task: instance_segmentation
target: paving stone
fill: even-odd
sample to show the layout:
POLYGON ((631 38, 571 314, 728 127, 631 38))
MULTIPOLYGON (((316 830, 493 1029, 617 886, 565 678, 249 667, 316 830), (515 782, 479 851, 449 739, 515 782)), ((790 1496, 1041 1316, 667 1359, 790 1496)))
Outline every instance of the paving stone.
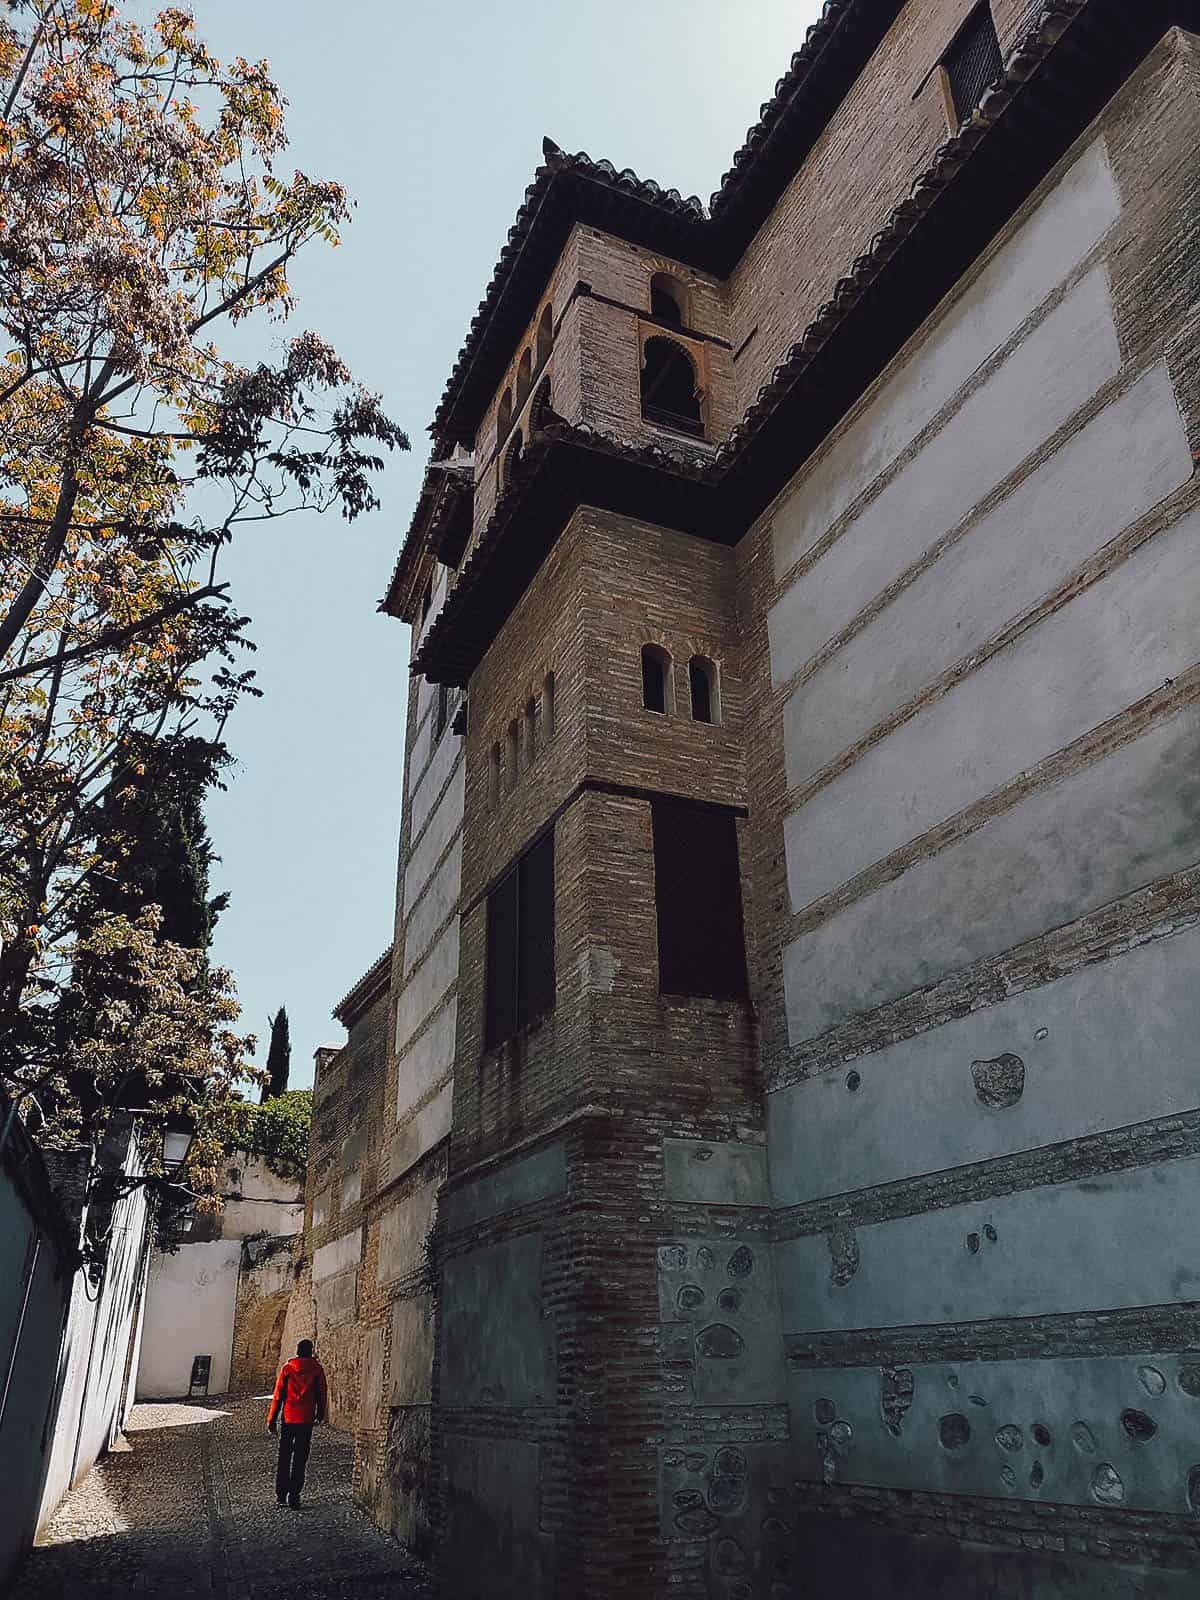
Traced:
POLYGON ((431 1593, 425 1568, 400 1544, 372 1524, 350 1499, 353 1436, 322 1426, 315 1431, 302 1509, 279 1508, 273 1495, 276 1440, 265 1431, 265 1401, 251 1400, 162 1403, 134 1406, 127 1435, 132 1448, 107 1455, 65 1499, 19 1572, 10 1600, 108 1600, 169 1595, 172 1600, 345 1600, 357 1595, 388 1595, 391 1600, 428 1600, 431 1593))

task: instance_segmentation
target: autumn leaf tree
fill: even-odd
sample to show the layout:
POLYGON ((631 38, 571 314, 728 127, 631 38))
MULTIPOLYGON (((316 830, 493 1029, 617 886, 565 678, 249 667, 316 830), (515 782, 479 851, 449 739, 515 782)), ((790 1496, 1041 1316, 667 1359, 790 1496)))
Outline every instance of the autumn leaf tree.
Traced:
POLYGON ((189 1176, 200 1193, 214 1194, 221 1143, 253 1045, 235 1031, 238 1009, 230 974, 210 967, 202 946, 178 942, 136 871, 139 803, 183 762, 215 779, 225 759, 225 724, 241 696, 256 692, 245 652, 252 648, 220 568, 222 554, 256 522, 308 508, 354 518, 377 505, 374 482, 385 453, 408 442, 324 340, 311 332, 263 340, 264 358, 245 365, 217 345, 222 329, 284 321, 294 308, 288 273, 300 251, 335 244, 350 205, 340 185, 282 169, 285 104, 265 62, 216 60, 186 11, 170 7, 144 28, 104 0, 6 0, 0 20, 0 987, 0 1083, 41 1138, 96 1139, 133 1082, 158 1105, 186 1106, 200 1129, 189 1176))

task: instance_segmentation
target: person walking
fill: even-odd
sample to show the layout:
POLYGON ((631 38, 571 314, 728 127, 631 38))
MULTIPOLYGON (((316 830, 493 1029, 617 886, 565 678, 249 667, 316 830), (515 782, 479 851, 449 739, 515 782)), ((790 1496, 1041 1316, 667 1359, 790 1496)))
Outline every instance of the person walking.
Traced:
POLYGON ((267 1427, 272 1435, 279 1431, 280 1438, 276 1478, 276 1496, 279 1504, 299 1508, 314 1425, 324 1420, 327 1412, 327 1385, 323 1365, 314 1358, 312 1341, 305 1339, 298 1342, 296 1357, 288 1361, 280 1370, 268 1412, 267 1427))

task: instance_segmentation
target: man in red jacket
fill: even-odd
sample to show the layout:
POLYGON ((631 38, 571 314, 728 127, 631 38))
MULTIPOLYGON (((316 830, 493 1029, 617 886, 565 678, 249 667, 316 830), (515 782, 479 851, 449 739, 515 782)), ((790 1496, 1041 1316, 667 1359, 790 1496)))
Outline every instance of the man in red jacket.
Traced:
POLYGON ((269 1408, 267 1426, 272 1434, 276 1433, 282 1409, 282 1422, 276 1479, 277 1503, 299 1508, 314 1424, 324 1420, 327 1409, 327 1387, 323 1366, 313 1357, 313 1343, 306 1339, 299 1342, 296 1357, 288 1361, 280 1371, 269 1408))

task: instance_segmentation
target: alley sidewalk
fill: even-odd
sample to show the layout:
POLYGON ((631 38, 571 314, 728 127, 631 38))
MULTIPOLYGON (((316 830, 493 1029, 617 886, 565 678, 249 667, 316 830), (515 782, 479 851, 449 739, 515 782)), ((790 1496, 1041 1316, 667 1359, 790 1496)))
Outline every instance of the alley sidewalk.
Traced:
POLYGON ((265 1400, 135 1405, 128 1430, 131 1447, 103 1458, 79 1487, 69 1494, 17 1576, 11 1600, 111 1600, 127 1596, 159 1597, 163 1600, 341 1600, 385 1594, 392 1600, 428 1600, 430 1589, 422 1566, 356 1508, 350 1496, 353 1439, 324 1426, 315 1431, 303 1507, 296 1512, 276 1505, 272 1475, 276 1440, 265 1432, 265 1400))

